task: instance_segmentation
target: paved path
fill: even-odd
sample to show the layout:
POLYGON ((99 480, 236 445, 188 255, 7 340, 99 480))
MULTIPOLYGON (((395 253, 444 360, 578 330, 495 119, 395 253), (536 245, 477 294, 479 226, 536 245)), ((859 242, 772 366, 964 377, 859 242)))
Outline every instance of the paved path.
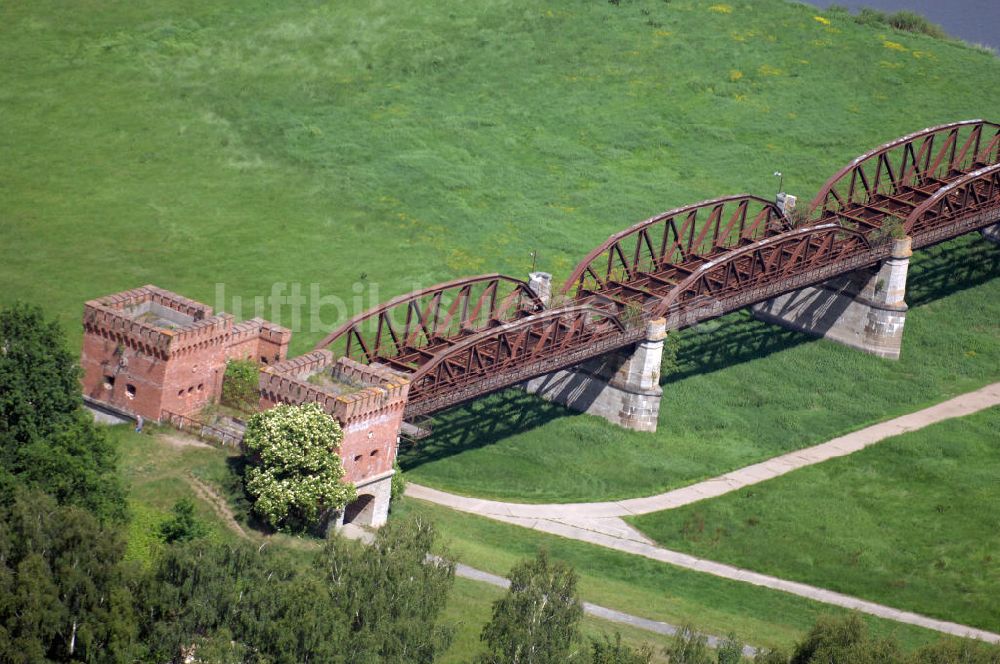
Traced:
POLYGON ((892 608, 827 590, 778 578, 664 549, 622 520, 624 516, 667 510, 721 495, 833 458, 850 454, 890 437, 918 429, 943 420, 968 415, 1000 404, 1000 382, 985 387, 919 411, 877 424, 816 446, 793 452, 679 489, 650 497, 608 502, 535 505, 494 501, 458 496, 412 483, 407 486, 406 495, 462 511, 646 557, 694 570, 787 592, 823 602, 959 636, 969 636, 1000 644, 1000 635, 993 633, 892 608))

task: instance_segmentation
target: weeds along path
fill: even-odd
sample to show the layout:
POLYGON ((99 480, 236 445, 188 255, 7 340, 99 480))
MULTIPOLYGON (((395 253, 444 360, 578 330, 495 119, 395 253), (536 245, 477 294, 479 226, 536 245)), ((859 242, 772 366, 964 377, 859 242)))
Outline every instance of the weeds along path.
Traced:
POLYGON ((633 554, 721 577, 779 590, 817 601, 958 636, 976 638, 1000 644, 1000 634, 889 607, 825 589, 766 575, 663 548, 624 521, 621 517, 667 510, 721 495, 780 476, 797 469, 856 452, 896 435, 917 430, 944 420, 968 415, 1000 404, 1000 383, 992 384, 916 412, 870 426, 819 445, 790 453, 679 489, 654 496, 620 501, 564 504, 523 504, 485 500, 455 495, 411 483, 407 485, 406 495, 461 511, 633 554))

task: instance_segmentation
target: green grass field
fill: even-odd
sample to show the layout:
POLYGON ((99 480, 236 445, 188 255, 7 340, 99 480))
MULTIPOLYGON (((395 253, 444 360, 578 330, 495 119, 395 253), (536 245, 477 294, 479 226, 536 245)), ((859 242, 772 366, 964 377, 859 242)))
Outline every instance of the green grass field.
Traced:
MULTIPOLYGON (((503 575, 517 560, 534 555, 539 548, 545 548, 553 558, 563 560, 574 567, 580 576, 580 590, 585 600, 638 615, 679 624, 689 622, 705 632, 723 635, 731 630, 751 645, 788 648, 808 631, 819 615, 826 614, 842 615, 843 610, 784 593, 691 571, 624 553, 450 510, 421 501, 406 499, 395 511, 396 516, 417 513, 433 521, 443 537, 443 546, 458 560, 487 571, 503 575)), ((894 634, 907 649, 938 639, 937 632, 863 615, 872 630, 881 635, 894 634)))
POLYGON ((919 253, 911 264, 908 314, 901 358, 897 363, 755 321, 743 312, 680 335, 677 371, 666 378, 657 434, 627 431, 598 418, 574 413, 512 390, 438 416, 433 436, 402 452, 402 465, 412 480, 459 493, 523 502, 563 502, 626 498, 653 494, 826 440, 866 424, 911 411, 1000 378, 1000 249, 982 240, 968 237, 919 253))
POLYGON ((631 519, 634 524, 666 547, 790 579, 794 579, 897 607, 993 631, 1000 629, 1000 515, 995 511, 1000 499, 1000 409, 994 408, 969 417, 951 420, 894 438, 853 455, 816 465, 726 496, 677 509, 631 519))
MULTIPOLYGON (((1000 59, 977 49, 924 36, 862 26, 840 15, 817 21, 815 9, 776 0, 748 3, 635 0, 618 4, 579 0, 550 6, 521 0, 427 4, 270 2, 60 3, 45 1, 5 3, 0 24, 0 235, 0 304, 18 298, 40 302, 78 341, 82 303, 88 298, 152 282, 247 317, 260 313, 295 330, 292 352, 307 350, 342 317, 399 293, 461 275, 498 270, 524 276, 537 249, 540 267, 561 276, 607 235, 653 213, 705 198, 743 191, 770 194, 779 168, 788 189, 806 199, 840 166, 872 146, 929 124, 1000 113, 1000 59), (276 284, 307 299, 299 314, 265 300, 276 284)), ((903 362, 894 366, 731 316, 713 332, 686 336, 684 373, 667 386, 660 435, 637 435, 530 400, 499 396, 444 416, 437 437, 404 460, 416 480, 461 492, 523 500, 586 500, 650 493, 778 453, 997 378, 996 281, 953 299, 931 297, 910 316, 903 362)), ((970 271, 998 254, 964 246, 954 260, 970 271)), ((948 257, 934 263, 941 294, 966 286, 951 280, 948 257)))
MULTIPOLYGON (((150 282, 248 317, 276 283, 299 288, 316 315, 265 305, 259 313, 294 329, 293 353, 310 349, 341 317, 411 289, 463 275, 495 271, 525 275, 537 250, 540 268, 563 278, 584 254, 611 233, 666 208, 745 190, 769 196, 781 169, 787 189, 806 200, 835 169, 876 144, 930 124, 1000 113, 1000 59, 960 44, 860 26, 848 19, 816 20, 816 9, 777 0, 735 3, 573 0, 550 4, 516 0, 419 3, 242 2, 238 3, 15 0, 0 8, 0 305, 18 298, 38 302, 78 341, 83 301, 150 282)), ((734 317, 683 339, 680 372, 668 383, 660 435, 641 436, 522 397, 498 396, 445 415, 433 442, 405 459, 414 479, 464 492, 528 500, 575 500, 650 493, 803 445, 997 379, 997 250, 965 240, 916 261, 903 361, 894 365, 734 317)), ((755 643, 789 643, 810 625, 820 607, 787 596, 687 573, 468 517, 438 514, 456 550, 498 573, 542 543, 581 569, 587 599, 668 619, 691 619, 712 632, 734 629, 755 643)), ((225 456, 211 450, 151 450, 144 438, 124 432, 125 470, 133 487, 130 558, 147 560, 157 545, 150 532, 187 488, 183 472, 225 485, 225 456)), ((459 602, 456 615, 484 615, 486 590, 475 609, 459 602)), ((927 638, 925 631, 899 628, 909 645, 927 638)), ((231 536, 216 524, 212 537, 231 536)))
MULTIPOLYGON (((748 3, 636 0, 615 4, 585 0, 548 4, 518 0, 421 3, 205 2, 170 0, 154 3, 21 1, 3 3, 0 25, 0 203, 0 302, 20 298, 40 301, 77 340, 83 300, 149 282, 213 304, 223 283, 227 309, 241 296, 243 315, 279 281, 343 298, 350 312, 409 289, 464 275, 498 270, 524 276, 537 249, 540 267, 561 276, 607 235, 655 212, 701 199, 748 190, 767 195, 777 187, 771 172, 782 169, 788 190, 808 198, 838 167, 874 145, 930 124, 1000 113, 1000 60, 982 51, 924 36, 865 28, 844 17, 819 22, 814 9, 777 0, 748 3)), ((331 306, 295 322, 286 306, 275 321, 297 328, 292 350, 308 350, 337 320, 337 307, 331 306)))

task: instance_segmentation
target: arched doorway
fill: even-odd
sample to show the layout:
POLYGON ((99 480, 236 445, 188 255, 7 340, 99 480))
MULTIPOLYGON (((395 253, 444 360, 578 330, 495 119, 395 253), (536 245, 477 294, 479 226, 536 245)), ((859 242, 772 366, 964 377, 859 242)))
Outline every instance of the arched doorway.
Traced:
POLYGON ((344 514, 343 523, 346 525, 351 523, 361 526, 371 526, 374 514, 375 496, 368 494, 362 494, 355 500, 347 505, 344 510, 344 514))

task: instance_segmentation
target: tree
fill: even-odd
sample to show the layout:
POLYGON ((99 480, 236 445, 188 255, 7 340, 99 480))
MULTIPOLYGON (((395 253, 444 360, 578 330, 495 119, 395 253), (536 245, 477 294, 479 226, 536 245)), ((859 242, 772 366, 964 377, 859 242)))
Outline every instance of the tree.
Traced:
POLYGON ((243 443, 247 455, 246 490, 254 501, 253 510, 275 528, 301 530, 316 525, 326 511, 341 508, 356 496, 353 485, 341 482, 344 472, 340 458, 337 452, 342 436, 339 424, 325 413, 318 404, 310 403, 299 406, 280 405, 251 417, 248 422, 243 443))
POLYGON ((106 434, 82 408, 78 367, 66 348, 62 333, 55 321, 46 323, 39 308, 17 304, 0 312, 0 490, 0 497, 11 497, 15 484, 25 484, 51 494, 62 504, 71 504, 89 509, 103 521, 123 521, 126 514, 125 492, 116 473, 117 454, 106 434))
POLYGON ((418 518, 390 522, 378 531, 372 544, 366 547, 335 534, 330 538, 316 564, 316 569, 323 574, 332 602, 345 617, 342 650, 350 664, 429 664, 449 646, 453 635, 451 629, 438 624, 454 580, 454 562, 431 554, 437 534, 431 524, 418 518))
POLYGON ((879 639, 869 635, 865 624, 857 614, 851 614, 844 617, 821 616, 805 638, 796 648, 790 660, 790 664, 893 664, 903 661, 897 644, 893 639, 879 639))
POLYGON ((732 632, 718 645, 717 652, 717 658, 718 664, 741 664, 743 657, 743 651, 744 645, 732 632))
POLYGON ((116 529, 104 527, 87 511, 71 506, 60 506, 48 495, 19 488, 10 505, 0 508, 0 661, 15 663, 43 661, 67 662, 72 661, 105 662, 129 661, 134 648, 131 597, 121 565, 125 544, 116 529))
POLYGON ((80 372, 75 359, 66 349, 64 335, 56 322, 46 322, 39 308, 21 303, 16 303, 9 308, 0 311, 0 438, 4 443, 0 451, 5 466, 9 467, 15 464, 15 455, 20 446, 49 434, 70 414, 82 405, 79 380, 80 372))
POLYGON ((255 548, 244 543, 216 544, 203 539, 177 543, 166 547, 142 589, 143 639, 148 645, 147 661, 173 661, 183 652, 191 652, 204 661, 261 661, 291 664, 308 661, 338 661, 335 656, 339 640, 326 638, 331 626, 343 622, 343 617, 335 611, 323 584, 312 575, 303 575, 294 563, 268 547, 255 548), (258 653, 255 659, 244 659, 247 653, 258 653))
POLYGON ((584 612, 577 591, 577 578, 574 570, 560 561, 551 562, 543 549, 535 559, 523 561, 514 567, 509 574, 510 586, 506 594, 493 604, 492 618, 483 629, 480 639, 488 645, 488 652, 478 659, 483 664, 560 664, 565 662, 582 661, 582 652, 574 646, 579 642, 578 624, 584 612))
POLYGON ((684 625, 676 632, 670 644, 664 651, 670 664, 712 664, 712 660, 707 643, 707 637, 701 634, 690 625, 684 625))
POLYGON ((438 625, 454 578, 454 564, 448 560, 427 558, 436 537, 430 525, 416 520, 392 524, 380 530, 370 548, 334 535, 308 568, 266 546, 258 549, 242 543, 233 545, 194 541, 168 545, 146 584, 140 612, 144 617, 143 636, 150 648, 145 661, 175 661, 184 651, 204 661, 297 664, 301 662, 328 662, 334 664, 428 664, 449 646, 452 631, 438 625))
POLYGON ((591 640, 591 664, 648 664, 652 662, 653 652, 649 645, 642 645, 637 651, 622 643, 621 634, 616 632, 614 641, 605 636, 603 641, 591 640))
POLYGON ((174 516, 170 519, 160 524, 160 536, 168 543, 179 541, 188 541, 206 536, 208 528, 194 516, 195 504, 188 496, 176 501, 172 509, 174 516))
POLYGON ((1000 664, 1000 646, 989 645, 979 641, 968 639, 949 638, 945 637, 934 643, 923 647, 915 653, 912 659, 913 664, 1000 664))
POLYGON ((259 401, 259 365, 251 360, 242 360, 236 359, 227 362, 224 374, 221 399, 223 403, 247 412, 251 412, 257 409, 259 401))

